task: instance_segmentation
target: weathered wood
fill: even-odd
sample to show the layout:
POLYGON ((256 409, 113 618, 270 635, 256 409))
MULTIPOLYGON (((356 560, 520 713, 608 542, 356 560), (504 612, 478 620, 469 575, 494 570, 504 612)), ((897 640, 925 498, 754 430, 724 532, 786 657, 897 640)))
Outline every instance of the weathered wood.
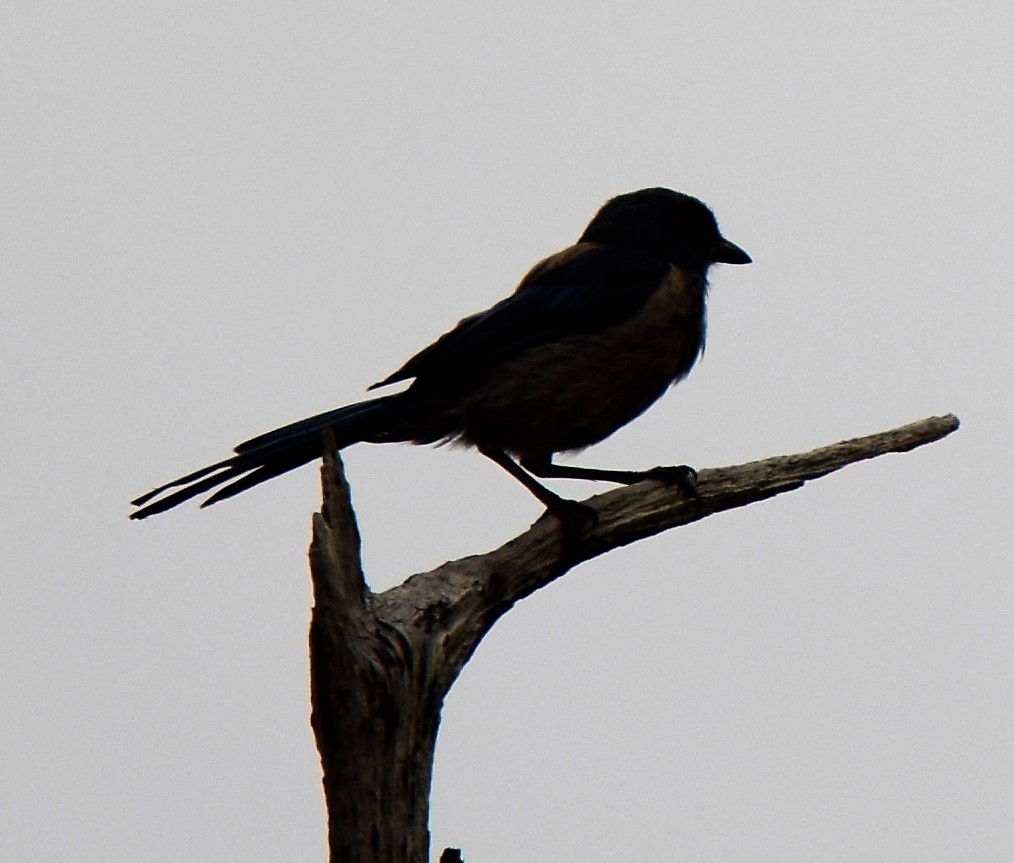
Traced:
POLYGON ((324 506, 314 519, 310 558, 314 600, 309 639, 311 682, 311 721, 321 758, 331 861, 366 863, 370 861, 426 861, 428 853, 428 798, 440 703, 431 701, 437 691, 424 661, 427 649, 418 632, 391 627, 376 611, 376 598, 363 580, 359 535, 341 462, 336 455, 328 460, 323 473, 324 506))
POLYGON ((513 604, 566 573, 578 563, 659 532, 783 493, 856 462, 892 452, 903 452, 945 437, 959 427, 956 416, 928 418, 902 427, 805 452, 736 466, 699 471, 697 499, 684 498, 677 489, 651 481, 588 498, 600 522, 575 542, 565 545, 559 523, 546 515, 519 536, 487 554, 467 557, 414 576, 377 596, 368 589, 361 568, 359 534, 339 456, 327 454, 322 471, 323 508, 314 520, 310 559, 315 604, 310 629, 312 724, 321 758, 328 817, 330 858, 333 863, 425 863, 429 854, 428 801, 437 728, 443 700, 460 671, 490 628, 513 604))

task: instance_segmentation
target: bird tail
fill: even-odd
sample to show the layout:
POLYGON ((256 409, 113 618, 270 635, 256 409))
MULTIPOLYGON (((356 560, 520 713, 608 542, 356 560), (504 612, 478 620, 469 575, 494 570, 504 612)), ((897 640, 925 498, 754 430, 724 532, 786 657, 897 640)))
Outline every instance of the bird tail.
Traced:
POLYGON ((350 405, 306 418, 250 439, 235 447, 233 456, 160 486, 133 500, 132 505, 140 508, 131 513, 130 519, 141 519, 167 510, 212 489, 219 489, 200 505, 208 506, 321 457, 325 430, 330 428, 338 450, 360 441, 405 440, 410 436, 397 434, 396 428, 404 421, 405 405, 401 393, 350 405))

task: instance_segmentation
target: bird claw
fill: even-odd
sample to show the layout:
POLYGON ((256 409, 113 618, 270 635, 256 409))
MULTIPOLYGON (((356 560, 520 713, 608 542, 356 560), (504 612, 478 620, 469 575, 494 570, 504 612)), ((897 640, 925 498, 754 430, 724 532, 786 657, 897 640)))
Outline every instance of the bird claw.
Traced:
POLYGON ((657 466, 645 472, 645 477, 675 486, 687 497, 697 499, 699 495, 697 484, 698 473, 693 467, 686 465, 676 465, 672 466, 657 466))
POLYGON ((552 514, 561 522, 565 545, 569 545, 575 543, 585 531, 593 529, 599 522, 598 514, 591 506, 577 501, 561 498, 559 502, 547 507, 547 513, 552 514))

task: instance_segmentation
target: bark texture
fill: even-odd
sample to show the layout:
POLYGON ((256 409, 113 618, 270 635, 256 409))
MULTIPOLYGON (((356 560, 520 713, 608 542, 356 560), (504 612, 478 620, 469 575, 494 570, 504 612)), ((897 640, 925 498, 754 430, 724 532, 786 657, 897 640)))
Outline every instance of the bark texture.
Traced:
POLYGON ((310 636, 312 724, 321 758, 328 820, 330 858, 333 863, 423 863, 429 859, 428 802, 436 737, 443 698, 485 634, 513 604, 566 573, 578 563, 654 534, 791 490, 852 463, 893 452, 903 452, 940 439, 958 428, 958 419, 951 414, 809 451, 723 468, 701 470, 698 479, 699 499, 687 499, 675 488, 649 481, 588 498, 600 521, 577 541, 564 545, 560 525, 551 517, 542 517, 525 532, 489 553, 467 557, 410 577, 398 586, 377 595, 368 589, 361 567, 360 539, 340 458, 328 454, 322 470, 323 508, 314 518, 310 560, 314 599, 310 636))

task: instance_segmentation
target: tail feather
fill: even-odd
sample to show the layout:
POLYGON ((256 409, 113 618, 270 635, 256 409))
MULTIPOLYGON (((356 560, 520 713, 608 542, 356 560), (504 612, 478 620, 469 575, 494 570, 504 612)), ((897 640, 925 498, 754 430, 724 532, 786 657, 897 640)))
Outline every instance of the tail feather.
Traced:
POLYGON ((324 429, 331 428, 338 450, 355 442, 383 437, 394 440, 403 439, 394 428, 404 416, 404 407, 400 394, 361 402, 304 419, 243 442, 236 447, 233 456, 164 484, 136 498, 131 505, 142 507, 130 514, 130 519, 141 519, 165 511, 214 488, 223 486, 201 505, 206 506, 235 495, 253 486, 319 458, 322 454, 324 429), (178 489, 163 497, 170 489, 178 489))
POLYGON ((131 501, 131 506, 140 506, 171 488, 189 484, 207 475, 212 472, 232 465, 233 460, 229 459, 206 467, 187 475, 157 487, 131 501))
POLYGON ((202 508, 234 496, 252 487, 282 474, 288 472, 321 456, 322 452, 321 447, 315 447, 315 453, 309 456, 302 452, 288 453, 261 466, 249 473, 221 488, 201 504, 202 508))
MULTIPOLYGON (((157 498, 158 491, 152 492, 137 500, 144 502, 158 498, 130 514, 130 519, 142 519, 163 512, 216 487, 224 482, 248 472, 252 467, 228 462, 220 463, 222 470, 190 484, 164 497, 157 498)), ((163 487, 163 490, 184 484, 182 479, 163 487)))
POLYGON ((291 423, 238 444, 234 449, 235 454, 245 454, 276 447, 284 442, 303 440, 309 434, 317 437, 325 427, 330 426, 336 438, 338 450, 382 430, 383 426, 388 425, 396 412, 391 409, 402 400, 395 396, 389 396, 357 403, 322 413, 291 423))

